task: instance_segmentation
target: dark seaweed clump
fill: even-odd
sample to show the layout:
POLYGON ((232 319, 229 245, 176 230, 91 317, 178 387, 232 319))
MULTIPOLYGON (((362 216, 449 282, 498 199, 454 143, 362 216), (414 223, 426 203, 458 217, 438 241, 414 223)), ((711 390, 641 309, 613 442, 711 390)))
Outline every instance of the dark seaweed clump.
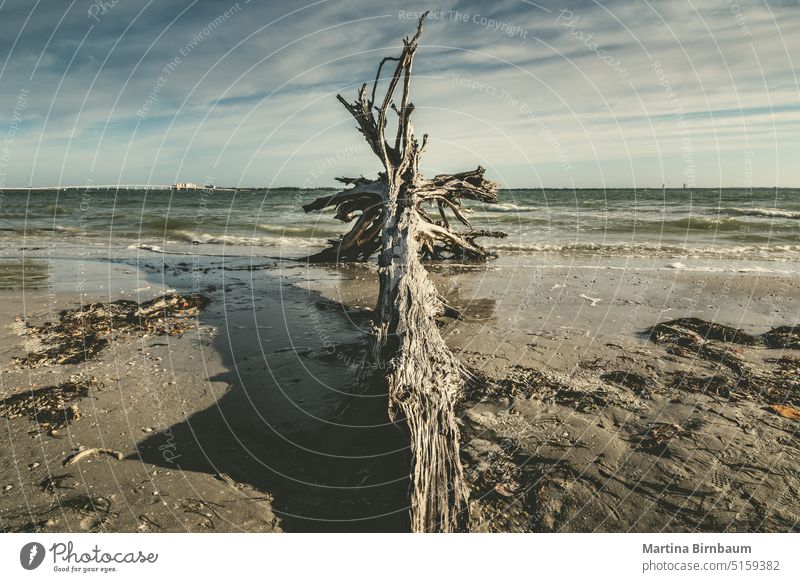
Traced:
POLYGON ((205 296, 197 294, 183 295, 176 293, 170 293, 142 303, 128 300, 120 300, 108 303, 92 303, 79 308, 61 311, 57 321, 47 322, 37 326, 28 326, 25 333, 36 338, 46 347, 41 351, 29 353, 27 357, 14 359, 15 364, 30 367, 54 364, 77 364, 90 359, 109 345, 115 335, 136 334, 146 334, 158 336, 182 334, 196 326, 194 319, 200 311, 206 307, 209 301, 205 296))

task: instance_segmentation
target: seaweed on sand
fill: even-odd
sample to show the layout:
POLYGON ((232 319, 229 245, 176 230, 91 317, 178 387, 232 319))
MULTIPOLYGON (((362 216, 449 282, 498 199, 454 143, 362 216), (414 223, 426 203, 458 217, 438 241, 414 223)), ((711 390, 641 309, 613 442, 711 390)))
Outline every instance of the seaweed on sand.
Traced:
POLYGON ((670 345, 666 350, 672 354, 689 358, 698 357, 705 360, 719 363, 729 368, 738 376, 742 376, 745 372, 742 360, 734 350, 725 346, 717 345, 714 339, 721 342, 731 342, 749 346, 760 345, 760 341, 754 336, 747 335, 739 330, 693 318, 684 318, 658 324, 649 330, 649 337, 654 343, 670 345))
POLYGON ((653 390, 655 384, 653 380, 642 375, 630 371, 618 370, 601 374, 600 379, 608 383, 617 385, 632 389, 637 394, 641 395, 646 394, 653 390))
POLYGON ((44 430, 51 430, 64 427, 81 416, 75 403, 88 396, 90 388, 101 385, 94 377, 87 381, 79 380, 71 380, 57 385, 34 389, 15 394, 0 400, 0 415, 10 420, 15 418, 26 417, 44 430))
POLYGON ((739 349, 719 344, 732 343, 752 348, 785 349, 800 349, 800 326, 778 327, 758 336, 751 335, 737 329, 693 318, 684 318, 658 324, 649 330, 649 338, 656 343, 669 345, 666 351, 684 357, 693 358, 698 357, 707 361, 719 363, 734 372, 734 377, 727 376, 722 368, 717 369, 713 375, 705 377, 683 372, 672 373, 671 387, 691 392, 709 394, 732 400, 748 400, 765 404, 800 404, 800 364, 796 357, 787 355, 767 361, 778 365, 770 371, 745 362, 739 349))
POLYGON ((774 349, 800 349, 800 325, 784 326, 775 328, 765 333, 760 336, 768 347, 774 349))
POLYGON ((691 347, 694 342, 694 338, 688 335, 687 331, 696 334, 706 341, 711 340, 749 346, 758 346, 764 343, 760 336, 754 336, 738 329, 693 317, 677 319, 658 324, 650 330, 650 337, 657 343, 679 343, 690 342, 683 347, 691 347))
POLYGON ((54 364, 77 364, 92 358, 109 344, 116 334, 179 335, 196 326, 191 319, 208 304, 208 299, 202 295, 192 294, 185 296, 175 293, 168 293, 152 300, 141 303, 128 300, 120 300, 108 303, 92 303, 78 308, 61 311, 58 320, 27 327, 26 333, 37 339, 46 347, 42 351, 28 353, 26 358, 14 358, 15 364, 30 367, 54 364))
POLYGON ((669 444, 675 439, 678 438, 686 433, 685 429, 678 425, 673 423, 656 422, 649 424, 640 439, 638 446, 641 450, 655 453, 661 455, 666 455, 669 444))
POLYGON ((698 345, 698 339, 703 342, 714 341, 734 344, 751 347, 766 347, 772 349, 800 349, 800 325, 784 326, 777 327, 759 335, 749 334, 739 329, 691 317, 677 319, 657 324, 648 330, 649 338, 656 343, 668 343, 691 349, 698 345))
POLYGON ((615 399, 615 395, 601 385, 579 381, 556 373, 514 365, 503 378, 495 379, 475 369, 471 369, 472 380, 468 383, 465 400, 479 400, 485 398, 516 398, 541 400, 573 408, 580 412, 602 409, 608 407, 615 399))

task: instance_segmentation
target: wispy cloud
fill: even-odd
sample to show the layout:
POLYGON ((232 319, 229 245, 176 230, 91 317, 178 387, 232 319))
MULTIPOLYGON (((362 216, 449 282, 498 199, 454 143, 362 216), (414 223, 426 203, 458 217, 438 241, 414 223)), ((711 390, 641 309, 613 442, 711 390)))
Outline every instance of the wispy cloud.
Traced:
POLYGON ((473 1, 371 3, 364 0, 323 0, 318 2, 176 1, 119 0, 99 10, 93 1, 8 0, 0 10, 0 120, 11 119, 19 91, 27 90, 27 102, 8 152, 5 185, 99 182, 166 183, 212 178, 216 183, 269 185, 306 184, 330 185, 335 175, 375 172, 378 163, 365 148, 354 150, 320 175, 316 170, 331 155, 360 141, 335 93, 351 96, 360 83, 371 82, 378 59, 397 52, 400 38, 414 29, 413 11, 432 9, 415 66, 416 127, 432 136, 424 162, 428 172, 464 169, 481 163, 507 186, 647 186, 688 182, 704 187, 742 184, 746 156, 758 185, 799 186, 800 89, 796 60, 800 54, 800 11, 795 1, 706 0, 533 2, 510 0, 489 4, 473 1))

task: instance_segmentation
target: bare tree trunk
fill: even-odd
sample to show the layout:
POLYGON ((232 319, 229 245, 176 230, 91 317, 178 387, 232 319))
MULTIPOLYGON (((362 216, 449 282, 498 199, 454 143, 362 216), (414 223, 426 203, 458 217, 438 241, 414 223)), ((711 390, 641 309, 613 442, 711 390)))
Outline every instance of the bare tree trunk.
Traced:
POLYGON ((409 99, 413 59, 426 14, 421 17, 414 37, 404 39, 402 55, 381 60, 369 99, 363 84, 354 103, 337 96, 358 123, 359 129, 386 169, 374 181, 363 178, 339 178, 352 187, 304 206, 306 212, 334 206, 338 220, 355 223, 349 233, 310 259, 323 261, 364 260, 379 249, 379 293, 372 338, 359 381, 382 386, 388 390, 390 419, 407 427, 413 458, 411 472, 411 522, 413 532, 448 532, 465 530, 468 520, 468 493, 461 466, 455 407, 463 392, 467 371, 448 348, 437 327, 435 319, 448 309, 423 267, 422 258, 454 257, 470 260, 484 260, 492 255, 474 243, 478 236, 505 236, 501 233, 473 230, 461 204, 461 198, 496 203, 496 184, 485 179, 483 169, 425 179, 419 173, 419 159, 428 138, 425 134, 421 146, 414 136, 411 118, 414 108, 409 99), (375 101, 382 68, 388 62, 397 62, 380 105, 375 101), (385 137, 389 107, 397 114, 397 129, 392 145, 385 137), (454 231, 445 215, 449 212, 468 229, 464 234, 454 231), (425 204, 437 207, 441 220, 436 222, 422 209, 425 204), (399 108, 391 101, 398 87, 403 89, 399 108))
POLYGON ((411 499, 411 531, 462 531, 466 526, 468 493, 460 460, 459 434, 454 408, 462 394, 465 370, 446 345, 437 327, 435 317, 442 314, 444 305, 421 262, 419 241, 420 219, 411 209, 399 205, 386 230, 388 235, 381 254, 380 289, 375 334, 369 359, 378 364, 364 368, 380 374, 383 367, 390 398, 390 418, 398 423, 404 421, 408 429, 413 457, 411 499))

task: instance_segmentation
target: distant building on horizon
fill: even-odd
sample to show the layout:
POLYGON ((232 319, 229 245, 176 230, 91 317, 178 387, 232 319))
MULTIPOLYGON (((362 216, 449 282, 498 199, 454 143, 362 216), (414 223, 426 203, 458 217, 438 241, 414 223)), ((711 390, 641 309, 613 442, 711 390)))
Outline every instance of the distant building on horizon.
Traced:
POLYGON ((190 183, 175 183, 172 187, 173 190, 188 190, 203 189, 203 186, 194 183, 190 183))

